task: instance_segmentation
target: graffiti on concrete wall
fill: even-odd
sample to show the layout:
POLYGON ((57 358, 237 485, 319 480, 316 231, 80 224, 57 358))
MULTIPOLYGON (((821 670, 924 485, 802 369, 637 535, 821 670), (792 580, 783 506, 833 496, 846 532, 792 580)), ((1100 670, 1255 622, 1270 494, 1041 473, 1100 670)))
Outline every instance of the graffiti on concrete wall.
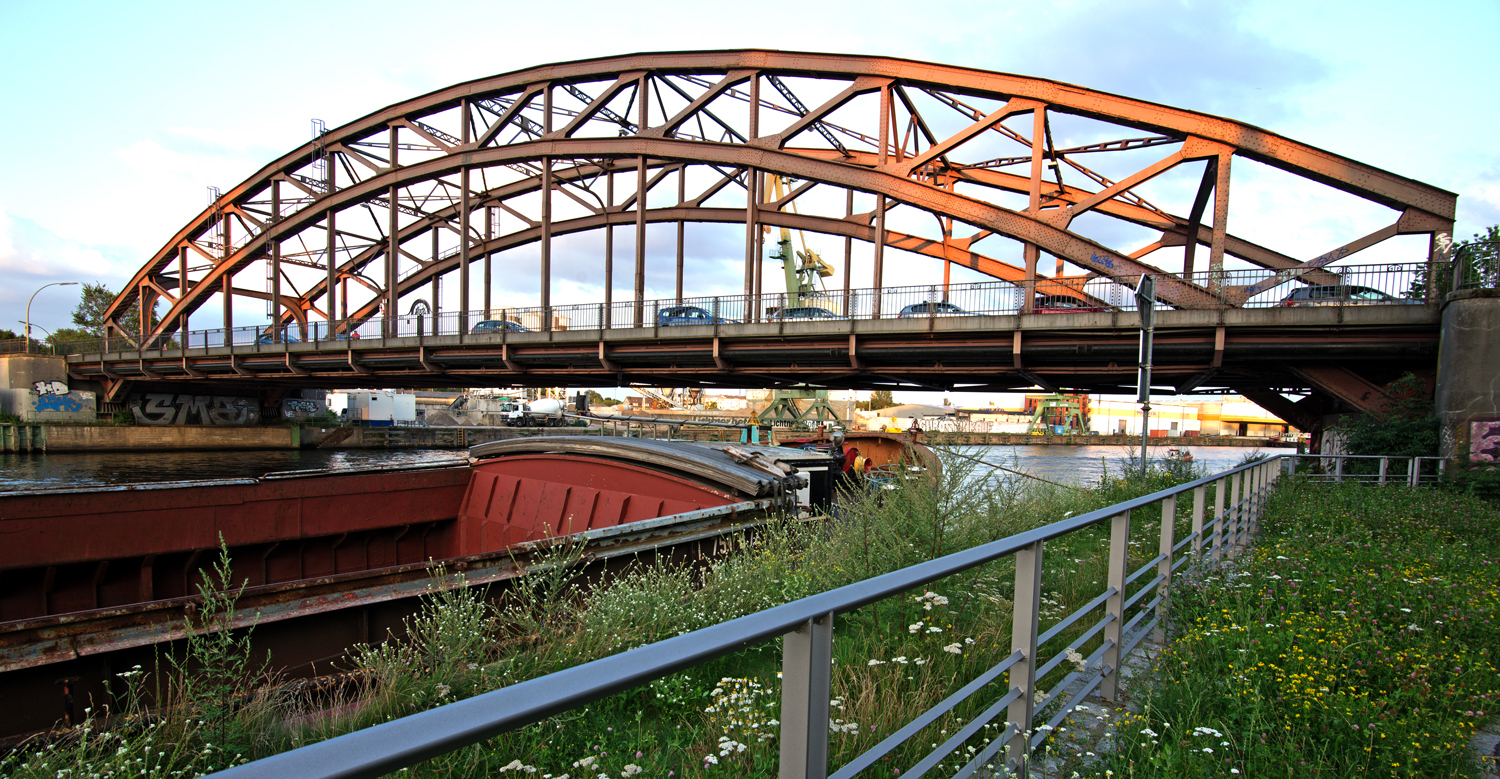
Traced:
POLYGON ((228 426, 256 425, 260 420, 260 403, 253 398, 161 393, 150 393, 131 397, 130 407, 137 423, 144 425, 186 425, 190 424, 228 426))
POLYGON ((1471 460, 1477 462, 1495 462, 1500 461, 1500 420, 1490 419, 1486 420, 1470 420, 1469 440, 1471 460))
POLYGON ((33 390, 36 396, 33 402, 33 409, 38 412, 53 412, 76 413, 84 411, 86 407, 85 393, 70 393, 66 382, 54 381, 33 381, 33 390))
POLYGON ((287 398, 282 401, 281 411, 284 419, 305 419, 323 412, 326 407, 323 401, 306 398, 287 398))

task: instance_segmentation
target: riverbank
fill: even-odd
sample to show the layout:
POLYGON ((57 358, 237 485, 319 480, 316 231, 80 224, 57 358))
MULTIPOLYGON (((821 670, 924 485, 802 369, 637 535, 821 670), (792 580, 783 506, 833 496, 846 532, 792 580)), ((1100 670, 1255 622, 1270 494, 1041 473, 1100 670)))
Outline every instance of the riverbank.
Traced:
MULTIPOLYGON (((601 427, 516 428, 467 426, 349 427, 141 425, 0 424, 0 452, 226 451, 282 449, 462 449, 486 442, 539 435, 600 435, 601 427)), ((1103 435, 1034 435, 1003 433, 918 433, 918 442, 966 446, 1140 446, 1139 436, 1103 435)), ((1151 438, 1152 447, 1189 447, 1297 448, 1297 443, 1259 437, 1236 436, 1151 438)), ((671 437, 688 440, 739 440, 739 430, 685 425, 670 431, 671 437)), ((671 425, 636 423, 632 432, 650 437, 666 436, 671 425)), ((806 431, 771 430, 773 442, 807 435, 806 431)))

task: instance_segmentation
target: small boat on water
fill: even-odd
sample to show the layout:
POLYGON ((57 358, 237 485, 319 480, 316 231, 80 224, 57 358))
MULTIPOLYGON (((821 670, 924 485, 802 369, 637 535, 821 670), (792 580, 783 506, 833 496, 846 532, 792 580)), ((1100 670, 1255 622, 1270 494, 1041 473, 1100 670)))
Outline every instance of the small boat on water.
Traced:
POLYGON ((1193 462, 1193 456, 1191 452, 1175 448, 1169 448, 1165 454, 1164 459, 1169 462, 1181 462, 1188 463, 1193 462))
POLYGON ((840 469, 847 480, 865 479, 879 485, 887 485, 898 479, 905 479, 917 475, 940 476, 942 468, 940 460, 929 448, 917 442, 911 435, 870 431, 828 431, 801 438, 788 438, 779 441, 780 445, 833 453, 836 449, 843 454, 840 469))
POLYGON ((311 675, 340 657, 347 647, 398 631, 432 586, 498 586, 520 574, 559 539, 583 545, 588 565, 619 566, 640 555, 713 552, 720 539, 779 515, 821 512, 831 501, 847 455, 815 448, 585 436, 546 436, 491 442, 471 448, 467 458, 420 466, 269 474, 261 478, 59 488, 0 493, 0 681, 0 738, 45 729, 65 715, 64 703, 104 694, 103 682, 134 663, 150 663, 157 645, 181 639, 208 569, 226 548, 234 583, 244 582, 234 627, 255 626, 255 640, 287 675, 311 675), (53 682, 71 679, 64 696, 53 682))

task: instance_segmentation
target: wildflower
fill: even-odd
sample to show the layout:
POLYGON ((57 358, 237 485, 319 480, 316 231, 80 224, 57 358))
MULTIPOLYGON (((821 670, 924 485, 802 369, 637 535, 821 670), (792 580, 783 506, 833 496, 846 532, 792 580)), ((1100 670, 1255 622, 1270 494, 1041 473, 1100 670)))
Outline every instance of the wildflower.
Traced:
POLYGON ((717 765, 719 761, 714 755, 710 754, 704 757, 704 761, 706 765, 717 765))
POLYGON ((597 759, 595 756, 589 756, 573 763, 571 767, 586 769, 590 768, 597 759))
POLYGON ((925 632, 929 634, 935 633, 939 633, 943 632, 941 628, 934 625, 927 628, 925 632))
POLYGON ((964 652, 961 644, 957 643, 953 643, 943 647, 942 650, 949 653, 960 655, 964 652))
POLYGON ((1065 654, 1066 659, 1074 665, 1079 672, 1086 670, 1087 666, 1086 660, 1080 653, 1073 649, 1068 649, 1065 654))
POLYGON ((922 623, 914 623, 908 626, 909 633, 916 634, 920 632, 924 626, 922 623))
POLYGON ((447 697, 451 691, 451 689, 448 685, 439 683, 436 687, 436 691, 440 697, 447 697))
POLYGON ((631 777, 642 772, 642 768, 637 765, 633 764, 627 764, 622 770, 622 777, 631 777))
POLYGON ((900 656, 892 659, 891 663, 892 662, 900 664, 907 664, 908 660, 906 656, 900 656))
POLYGON ((885 664, 885 661, 877 659, 872 659, 867 662, 867 666, 877 666, 885 664))

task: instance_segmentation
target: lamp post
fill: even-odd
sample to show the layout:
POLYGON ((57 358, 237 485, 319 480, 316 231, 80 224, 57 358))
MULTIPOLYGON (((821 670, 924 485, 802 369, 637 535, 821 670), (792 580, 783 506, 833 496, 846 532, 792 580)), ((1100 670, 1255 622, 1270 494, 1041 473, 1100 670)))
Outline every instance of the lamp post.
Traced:
POLYGON ((30 351, 31 330, 30 315, 29 317, 30 306, 37 294, 44 289, 51 286, 70 286, 77 285, 79 282, 54 282, 42 286, 36 290, 28 300, 25 318, 25 338, 26 354, 30 351))

